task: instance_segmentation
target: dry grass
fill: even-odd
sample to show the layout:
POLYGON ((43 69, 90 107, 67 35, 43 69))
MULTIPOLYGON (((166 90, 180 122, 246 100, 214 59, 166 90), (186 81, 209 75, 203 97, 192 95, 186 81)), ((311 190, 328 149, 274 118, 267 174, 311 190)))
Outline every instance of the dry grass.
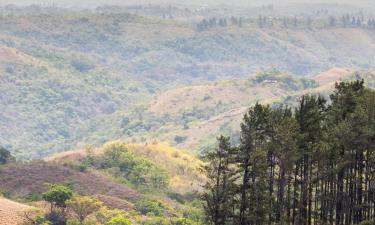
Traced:
POLYGON ((0 179, 1 187, 7 191, 13 197, 24 197, 33 193, 41 193, 47 190, 49 184, 64 183, 68 183, 72 184, 74 191, 83 195, 103 195, 122 199, 133 202, 137 200, 140 195, 135 191, 123 185, 116 183, 109 178, 97 172, 81 172, 53 163, 37 162, 33 163, 7 166, 0 169, 0 179))
POLYGON ((0 62, 10 62, 14 63, 15 62, 32 63, 36 63, 37 60, 31 56, 23 53, 14 48, 3 46, 0 45, 0 62))
POLYGON ((183 194, 188 192, 201 190, 201 184, 204 178, 201 174, 199 170, 202 163, 197 157, 186 151, 182 150, 172 147, 168 144, 155 141, 154 142, 145 144, 135 144, 127 145, 128 148, 137 155, 145 157, 149 159, 161 167, 166 169, 171 176, 171 180, 169 186, 173 191, 183 194))
MULTIPOLYGON (((149 143, 141 144, 126 144, 119 141, 115 141, 104 144, 102 148, 91 149, 90 154, 98 156, 102 154, 105 150, 113 145, 122 145, 131 151, 136 155, 146 158, 163 168, 171 175, 171 181, 169 187, 174 191, 182 194, 188 192, 200 190, 201 186, 200 184, 203 178, 199 171, 202 162, 194 155, 187 151, 175 148, 166 143, 162 143, 157 141, 153 141, 149 143)), ((82 150, 71 151, 60 153, 47 158, 47 161, 53 162, 61 164, 68 162, 80 160, 87 156, 89 151, 85 149, 80 149, 82 150)))
POLYGON ((321 87, 325 87, 325 86, 334 84, 336 82, 344 79, 351 75, 353 72, 352 70, 343 68, 333 68, 329 70, 319 74, 313 77, 312 79, 318 82, 321 87))
POLYGON ((21 224, 25 222, 25 218, 23 216, 24 212, 28 210, 32 209, 32 207, 12 201, 0 197, 0 225, 16 225, 21 224))
POLYGON ((243 106, 247 106, 257 101, 264 101, 282 97, 291 94, 291 93, 282 89, 276 84, 261 84, 256 86, 252 86, 239 82, 222 82, 224 83, 190 86, 171 90, 164 93, 155 98, 150 107, 150 111, 158 115, 162 115, 166 113, 173 115, 192 108, 196 107, 201 109, 214 107, 220 104, 226 105, 227 104, 234 108, 243 106))

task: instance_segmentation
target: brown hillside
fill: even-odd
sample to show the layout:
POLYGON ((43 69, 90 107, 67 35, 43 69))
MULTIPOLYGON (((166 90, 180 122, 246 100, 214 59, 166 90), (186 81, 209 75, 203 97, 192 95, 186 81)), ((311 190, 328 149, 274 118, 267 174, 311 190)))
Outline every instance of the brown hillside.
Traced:
POLYGON ((30 206, 22 204, 6 199, 0 197, 0 225, 15 225, 22 224, 24 221, 23 213, 31 208, 30 206))
POLYGON ((289 94, 290 93, 282 89, 276 84, 262 84, 255 86, 251 86, 245 83, 237 82, 226 82, 222 83, 192 86, 170 90, 158 96, 151 104, 150 111, 156 114, 161 115, 168 113, 173 115, 187 109, 189 109, 195 106, 199 108, 215 107, 216 105, 221 104, 225 105, 229 104, 234 108, 248 105, 257 101, 270 100, 268 99, 280 98, 289 94))
POLYGON ((51 163, 39 162, 37 163, 33 163, 18 165, 12 165, 4 167, 0 169, 0 181, 1 187, 7 191, 12 197, 24 197, 32 193, 41 193, 47 190, 48 184, 65 183, 73 184, 73 190, 83 195, 95 195, 100 196, 100 199, 107 199, 108 207, 117 207, 121 201, 124 204, 119 208, 129 207, 129 205, 126 201, 134 202, 141 196, 134 190, 122 185, 116 183, 102 174, 91 172, 81 172, 62 166, 51 163), (110 198, 116 198, 115 204, 111 204, 110 198))
POLYGON ((353 72, 352 70, 343 68, 333 68, 329 70, 316 75, 312 77, 312 79, 319 83, 320 87, 307 91, 310 93, 317 93, 324 94, 332 91, 336 82, 342 81, 348 78, 353 72))
POLYGON ((319 86, 315 88, 295 90, 285 89, 280 83, 264 82, 257 84, 251 84, 248 80, 234 81, 218 82, 173 89, 159 95, 151 102, 149 110, 153 113, 160 116, 166 114, 173 115, 180 115, 185 112, 190 112, 194 108, 202 110, 216 109, 210 119, 200 121, 190 124, 188 129, 175 130, 175 133, 187 139, 182 143, 178 144, 178 147, 193 149, 200 145, 204 140, 212 139, 223 132, 219 130, 223 127, 236 127, 241 121, 243 115, 250 106, 257 102, 272 104, 272 103, 283 99, 289 96, 300 96, 304 94, 320 94, 325 96, 333 90, 335 82, 350 79, 354 70, 343 68, 334 68, 311 77, 319 86))
POLYGON ((14 48, 4 46, 0 45, 0 62, 12 62, 10 63, 19 62, 26 63, 30 64, 38 62, 37 61, 36 59, 29 55, 25 54, 14 48))

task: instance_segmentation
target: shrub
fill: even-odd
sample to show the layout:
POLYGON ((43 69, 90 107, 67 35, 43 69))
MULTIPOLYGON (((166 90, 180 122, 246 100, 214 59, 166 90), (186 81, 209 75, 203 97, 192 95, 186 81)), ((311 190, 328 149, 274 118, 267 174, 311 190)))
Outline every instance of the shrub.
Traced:
POLYGON ((135 206, 138 211, 144 215, 150 214, 152 215, 159 216, 163 215, 165 209, 162 203, 156 200, 148 199, 149 198, 144 198, 136 202, 135 206))
POLYGON ((174 140, 176 143, 177 144, 183 143, 187 138, 188 137, 182 136, 177 136, 179 135, 175 136, 174 140))
POLYGON ((114 217, 107 223, 105 224, 107 225, 131 225, 131 221, 125 217, 121 215, 119 215, 114 217))
POLYGON ((8 150, 2 147, 0 147, 0 165, 2 165, 15 161, 15 159, 8 150))
POLYGON ((74 69, 82 73, 85 73, 95 68, 96 67, 92 64, 86 61, 85 61, 78 59, 74 59, 76 60, 72 60, 71 65, 74 69))
POLYGON ((67 201, 67 205, 72 211, 75 215, 81 224, 82 224, 85 219, 90 215, 94 213, 99 210, 102 206, 101 202, 95 199, 85 196, 76 196, 71 199, 67 201))
POLYGON ((104 154, 99 163, 99 168, 106 169, 113 173, 117 171, 116 175, 121 176, 133 184, 145 188, 155 188, 162 189, 167 187, 169 179, 167 172, 163 169, 159 167, 149 160, 145 158, 136 155, 128 150, 125 145, 119 144, 114 144, 105 149, 104 154))

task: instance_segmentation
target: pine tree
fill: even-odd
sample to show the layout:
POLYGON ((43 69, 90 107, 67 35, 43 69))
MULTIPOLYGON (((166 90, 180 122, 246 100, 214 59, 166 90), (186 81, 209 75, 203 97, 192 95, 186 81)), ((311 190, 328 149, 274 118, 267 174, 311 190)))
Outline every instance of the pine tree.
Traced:
POLYGON ((256 181, 255 177, 256 168, 251 163, 253 158, 253 154, 258 150, 263 147, 264 143, 266 140, 268 128, 268 122, 270 110, 270 106, 263 106, 257 103, 254 107, 252 107, 244 117, 243 122, 241 125, 241 142, 237 158, 239 161, 239 172, 242 178, 240 188, 240 197, 239 220, 239 225, 246 225, 250 223, 250 217, 255 212, 251 212, 251 209, 254 209, 254 205, 259 204, 248 200, 252 198, 251 194, 255 194, 249 192, 256 181))
POLYGON ((339 225, 369 224, 375 222, 375 91, 366 89, 362 80, 351 82, 343 82, 336 84, 334 92, 330 96, 329 105, 323 97, 306 95, 301 97, 296 108, 293 109, 285 106, 273 107, 257 104, 246 113, 241 124, 241 140, 239 146, 231 147, 228 138, 219 137, 219 148, 207 155, 208 163, 205 169, 208 179, 205 196, 207 218, 210 224, 235 225, 261 225, 265 224, 318 225, 322 224, 339 225))
POLYGON ((206 203, 204 208, 207 218, 209 224, 218 225, 225 225, 233 216, 233 207, 234 202, 233 199, 235 186, 234 181, 235 162, 233 159, 234 154, 233 149, 230 145, 230 139, 222 136, 218 138, 218 147, 212 152, 208 152, 205 157, 209 164, 204 167, 208 181, 205 186, 206 192, 202 195, 206 203))

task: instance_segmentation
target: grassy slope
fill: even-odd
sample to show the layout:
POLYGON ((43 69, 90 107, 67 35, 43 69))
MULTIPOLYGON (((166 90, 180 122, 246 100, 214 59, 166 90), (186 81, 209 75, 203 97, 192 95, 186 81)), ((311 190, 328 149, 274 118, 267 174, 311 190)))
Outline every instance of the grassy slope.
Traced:
MULTIPOLYGON (((2 17, 0 21, 0 128, 2 132, 0 143, 13 151, 21 158, 40 157, 59 151, 84 146, 88 144, 99 144, 118 138, 143 142, 145 138, 155 137, 171 141, 175 137, 169 132, 174 132, 180 123, 155 112, 164 107, 162 102, 149 111, 145 110, 157 95, 164 91, 211 80, 236 79, 243 78, 258 70, 273 67, 299 74, 311 74, 335 66, 344 66, 354 68, 373 67, 374 47, 374 32, 370 30, 350 28, 314 29, 259 29, 252 23, 245 23, 242 28, 231 26, 224 28, 216 28, 198 33, 193 26, 175 21, 134 16, 124 13, 99 13, 60 11, 53 13, 41 10, 30 12, 26 10, 25 14, 2 17), (148 132, 152 134, 138 136, 148 132)), ((235 87, 227 88, 226 96, 219 89, 193 85, 199 102, 206 93, 211 91, 224 99, 226 106, 211 107, 219 102, 216 97, 206 102, 213 112, 204 112, 201 119, 188 122, 190 127, 219 113, 245 106, 249 103, 243 98, 237 102, 229 103, 236 95, 242 96, 251 95, 254 102, 254 90, 241 91, 235 87)), ((168 114, 173 114, 181 108, 168 108, 168 114)), ((268 98, 278 94, 276 88, 275 93, 267 95, 259 94, 268 98)), ((182 91, 178 89, 161 95, 182 91)), ((196 101, 187 97, 187 102, 196 101)), ((189 147, 196 147, 195 142, 192 143, 189 147)), ((182 136, 189 135, 180 132, 182 136)))
MULTIPOLYGON (((215 137, 221 134, 226 134, 238 139, 238 127, 244 114, 249 106, 258 101, 263 103, 272 104, 284 103, 293 104, 296 98, 304 94, 317 94, 326 96, 331 92, 334 87, 335 82, 346 80, 351 80, 364 78, 369 87, 374 88, 375 74, 370 71, 363 71, 357 76, 352 70, 340 68, 335 68, 311 77, 318 86, 309 88, 302 88, 292 89, 285 86, 283 82, 275 83, 263 83, 256 84, 252 83, 252 79, 239 81, 219 82, 208 83, 204 85, 185 87, 168 91, 160 95, 151 102, 149 107, 150 115, 157 117, 169 117, 174 118, 159 129, 147 133, 148 137, 154 135, 160 139, 174 142, 175 136, 180 136, 186 138, 180 143, 174 143, 179 146, 188 149, 201 150, 213 145, 215 141, 215 137), (172 135, 162 135, 168 133, 172 135)), ((298 83, 299 79, 294 79, 294 82, 298 83)))
POLYGON ((23 213, 26 211, 31 209, 33 207, 19 203, 0 197, 0 225, 19 224, 21 224, 26 221, 23 217, 23 213))
MULTIPOLYGON (((87 150, 70 151, 54 155, 42 161, 36 161, 28 163, 17 163, 0 167, 0 189, 3 194, 10 198, 25 202, 39 200, 41 193, 47 190, 49 184, 70 184, 75 192, 82 195, 92 196, 104 202, 105 205, 111 208, 124 210, 128 211, 137 210, 135 206, 138 201, 144 198, 151 199, 156 199, 162 202, 168 215, 179 215, 180 211, 190 204, 180 201, 186 196, 200 190, 204 179, 199 169, 201 162, 196 156, 186 151, 180 150, 163 143, 154 142, 142 145, 135 144, 129 145, 125 145, 120 142, 110 142, 99 148, 87 150), (111 146, 123 146, 144 160, 152 161, 158 167, 165 169, 170 179, 167 189, 148 190, 140 189, 132 185, 107 171, 90 167, 85 171, 81 171, 75 165, 79 164, 89 157, 101 157, 111 146)), ((2 212, 9 214, 5 205, 0 204, 0 217, 2 212)), ((150 219, 154 218, 150 215, 150 219)))

